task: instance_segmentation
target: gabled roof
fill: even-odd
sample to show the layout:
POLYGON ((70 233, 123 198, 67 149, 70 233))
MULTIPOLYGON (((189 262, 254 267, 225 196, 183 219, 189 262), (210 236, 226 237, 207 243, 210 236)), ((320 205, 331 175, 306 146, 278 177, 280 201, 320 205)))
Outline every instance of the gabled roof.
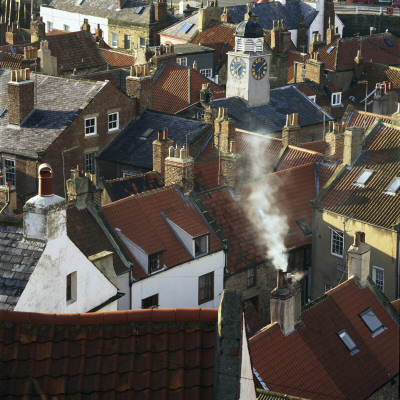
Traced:
POLYGON ((351 168, 346 169, 336 178, 322 195, 316 199, 316 205, 322 209, 326 210, 387 229, 392 229, 398 224, 400 205, 400 193, 392 194, 387 193, 388 187, 395 178, 400 176, 400 128, 383 122, 376 122, 366 133, 364 149, 361 155, 351 168), (355 185, 357 179, 365 168, 375 171, 365 186, 355 185))
POLYGON ((181 39, 182 42, 186 41, 187 42, 191 41, 192 38, 197 34, 198 30, 198 14, 196 13, 187 18, 180 21, 159 32, 160 36, 164 36, 169 37, 181 39), (188 29, 182 29, 186 23, 188 29))
POLYGON ((101 47, 100 52, 107 64, 115 68, 125 68, 129 67, 134 64, 135 60, 134 56, 124 53, 113 50, 111 50, 102 48, 101 47))
POLYGON ((169 138, 182 145, 186 144, 186 135, 190 133, 187 137, 189 145, 193 143, 197 140, 209 129, 209 125, 203 123, 196 120, 179 117, 150 111, 145 111, 139 119, 133 119, 103 150, 98 156, 98 158, 123 164, 142 168, 148 170, 152 170, 153 166, 152 149, 152 142, 157 139, 157 134, 160 129, 168 128, 169 134, 169 138))
POLYGON ((345 71, 354 69, 354 61, 361 44, 361 55, 365 61, 373 61, 388 65, 400 65, 400 39, 389 33, 384 33, 357 38, 341 38, 318 50, 320 60, 325 63, 325 69, 333 71, 345 71), (387 42, 388 40, 392 45, 391 47, 387 42))
POLYGON ((42 314, 0 311, 0 397, 35 398, 45 393, 48 397, 61 398, 80 398, 85 397, 123 399, 177 398, 212 399, 214 380, 214 356, 217 343, 217 331, 218 309, 147 309, 101 313, 75 314, 42 314))
POLYGON ((286 114, 298 113, 299 123, 301 127, 322 123, 325 115, 325 121, 332 120, 332 117, 311 100, 294 86, 284 86, 270 91, 270 102, 265 105, 253 106, 249 107, 245 100, 238 97, 234 97, 214 100, 212 103, 215 107, 223 107, 228 108, 228 115, 235 121, 238 128, 259 133, 271 133, 281 131, 286 122, 286 114))
POLYGON ((361 288, 357 280, 352 278, 326 293, 323 297, 312 303, 301 313, 301 321, 293 332, 284 337, 278 323, 266 327, 250 339, 249 343, 253 366, 268 389, 296 396, 323 400, 346 399, 365 399, 399 373, 398 313, 386 303, 382 305, 379 294, 372 292, 379 289, 367 287, 361 288), (358 314, 370 308, 386 329, 377 335, 373 335, 358 314), (344 328, 359 350, 357 354, 352 355, 341 341, 337 333, 344 328))
MULTIPOLYGON (((17 130, 8 126, 8 112, 0 120, 0 151, 36 158, 39 153, 47 149, 50 145, 78 115, 86 106, 108 83, 104 82, 90 82, 67 79, 37 74, 31 74, 31 79, 35 80, 35 86, 37 102, 34 110, 25 121, 21 128, 17 130), (18 141, 14 140, 18 134, 18 141)), ((0 70, 0 108, 8 109, 8 102, 7 85, 11 78, 11 71, 0 70)))
POLYGON ((323 154, 318 152, 300 147, 289 145, 285 149, 279 160, 275 169, 279 171, 305 164, 310 163, 320 162, 323 158, 323 154))
MULTIPOLYGON (((167 219, 176 224, 194 238, 209 233, 209 245, 210 253, 224 249, 222 245, 192 202, 184 199, 176 187, 172 186, 154 190, 138 195, 131 196, 102 207, 102 211, 109 225, 120 239, 119 232, 125 237, 149 255, 164 252, 162 261, 165 267, 169 268, 192 260, 193 256, 189 254, 168 223, 167 219)), ((139 266, 134 273, 135 278, 147 276, 143 271, 138 271, 139 266)))
POLYGON ((210 84, 210 88, 214 99, 225 98, 225 91, 212 81, 202 75, 197 71, 190 67, 186 67, 174 64, 167 63, 158 71, 154 78, 153 85, 153 104, 152 106, 155 111, 165 112, 173 114, 200 100, 200 92, 203 84, 210 84))
POLYGON ((391 119, 387 116, 367 112, 367 113, 357 110, 351 109, 346 118, 347 126, 350 127, 358 126, 366 129, 370 128, 373 123, 378 119, 382 119, 383 122, 390 123, 391 119))
POLYGON ((0 309, 13 310, 16 305, 34 270, 47 244, 36 240, 24 239, 23 232, 23 228, 10 226, 0 226, 0 309))

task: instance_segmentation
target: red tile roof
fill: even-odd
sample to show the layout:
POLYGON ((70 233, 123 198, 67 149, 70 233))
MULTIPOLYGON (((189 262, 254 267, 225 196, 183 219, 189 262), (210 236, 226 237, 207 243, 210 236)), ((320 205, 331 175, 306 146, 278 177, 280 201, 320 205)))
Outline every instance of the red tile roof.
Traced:
POLYGON ((211 399, 213 391, 213 377, 218 309, 147 309, 101 313, 79 314, 43 314, 0 311, 0 398, 39 398, 44 394, 49 398, 59 398, 78 399, 84 397, 96 399, 154 399, 159 398, 190 399, 211 399))
MULTIPOLYGON (((185 201, 174 186, 153 190, 139 195, 135 195, 102 207, 102 211, 107 221, 113 230, 119 229, 122 234, 149 255, 163 252, 163 264, 169 268, 189 261, 193 259, 168 225, 165 218, 169 219, 183 229, 190 235, 194 237, 209 233, 210 253, 224 249, 222 245, 216 236, 209 228, 192 202, 185 201)), ((133 271, 140 277, 144 277, 140 267, 133 271)), ((136 260, 135 265, 139 264, 136 260)))
POLYGON ((106 49, 101 48, 100 51, 106 63, 115 68, 125 68, 129 67, 134 64, 135 60, 133 56, 128 54, 106 49))
POLYGON ((358 126, 367 129, 375 122, 377 118, 383 119, 383 122, 391 123, 391 119, 387 116, 370 113, 366 113, 358 110, 354 110, 349 113, 347 120, 347 126, 350 127, 358 126))
POLYGON ((22 64, 25 56, 16 54, 16 55, 5 53, 7 52, 0 51, 0 66, 1 68, 10 69, 18 69, 22 68, 22 64))
POLYGON ((320 153, 324 154, 325 144, 324 140, 319 140, 317 141, 308 142, 306 143, 302 143, 302 148, 306 149, 320 153))
POLYGON ((197 162, 195 165, 194 175, 195 189, 197 192, 201 192, 209 190, 214 189, 222 185, 222 181, 219 175, 219 163, 218 159, 214 158, 215 159, 205 161, 197 162))
POLYGON ((365 399, 399 373, 399 354, 398 325, 395 321, 396 317, 388 313, 370 288, 360 288, 353 277, 327 293, 319 302, 313 303, 301 314, 302 324, 298 325, 295 331, 286 336, 283 335, 278 323, 268 326, 251 338, 249 342, 251 356, 254 368, 270 390, 287 393, 291 395, 321 400, 347 399, 358 400, 365 399), (374 337, 358 315, 369 307, 387 329, 374 337), (359 349, 358 353, 352 356, 336 334, 342 329, 346 330, 359 349))
POLYGON ((318 162, 322 161, 323 157, 322 153, 317 152, 303 148, 289 145, 286 149, 279 162, 276 168, 277 171, 281 171, 290 168, 310 163, 318 162))
POLYGON ((170 113, 175 113, 199 101, 202 84, 209 83, 211 91, 214 99, 225 98, 225 91, 213 82, 206 78, 197 71, 183 66, 169 64, 165 64, 159 72, 155 76, 153 84, 153 110, 170 113), (189 85, 189 76, 191 77, 189 85))

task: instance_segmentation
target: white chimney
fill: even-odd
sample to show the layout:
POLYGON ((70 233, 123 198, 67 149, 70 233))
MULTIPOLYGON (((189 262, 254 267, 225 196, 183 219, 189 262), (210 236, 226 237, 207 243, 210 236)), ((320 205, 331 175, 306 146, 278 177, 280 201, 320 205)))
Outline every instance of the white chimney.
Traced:
POLYGON ((353 245, 349 248, 348 253, 348 276, 349 278, 354 275, 360 279, 360 283, 364 285, 367 284, 367 278, 370 273, 370 246, 365 243, 365 232, 356 232, 353 245))

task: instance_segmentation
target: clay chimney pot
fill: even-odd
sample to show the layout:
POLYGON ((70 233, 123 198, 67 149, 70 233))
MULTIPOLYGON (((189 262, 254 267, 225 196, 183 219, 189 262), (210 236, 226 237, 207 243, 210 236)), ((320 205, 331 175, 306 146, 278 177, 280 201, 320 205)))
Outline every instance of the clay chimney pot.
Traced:
POLYGON ((50 165, 46 163, 40 165, 38 169, 39 181, 39 186, 38 195, 42 197, 47 197, 52 196, 54 195, 53 186, 53 171, 50 165))

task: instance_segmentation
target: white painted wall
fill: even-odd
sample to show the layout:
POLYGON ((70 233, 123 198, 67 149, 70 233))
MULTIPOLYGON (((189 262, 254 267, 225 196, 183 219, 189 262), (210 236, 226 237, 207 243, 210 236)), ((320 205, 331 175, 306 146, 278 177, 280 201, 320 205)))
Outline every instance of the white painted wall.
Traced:
POLYGON ((132 309, 140 309, 142 299, 146 298, 158 293, 159 304, 160 308, 199 307, 198 300, 198 277, 208 273, 214 271, 214 300, 201 304, 200 307, 205 308, 218 308, 221 300, 221 296, 223 289, 223 284, 225 261, 225 256, 224 251, 219 251, 193 260, 181 265, 157 273, 148 278, 133 283, 132 288, 132 309))
POLYGON ((163 35, 160 35, 160 44, 164 44, 163 45, 172 43, 173 44, 177 44, 186 43, 189 41, 185 39, 181 39, 167 36, 163 35))
POLYGON ((78 13, 74 13, 55 9, 43 6, 40 6, 40 15, 43 19, 43 21, 46 25, 46 33, 47 31, 47 23, 48 21, 53 23, 53 28, 63 30, 65 25, 70 25, 70 32, 76 31, 80 31, 85 19, 87 19, 91 27, 91 32, 94 33, 97 27, 98 23, 103 32, 103 38, 106 43, 110 45, 108 42, 108 22, 107 18, 98 17, 91 15, 86 15, 78 13))
POLYGON ((129 282, 130 276, 129 271, 125 273, 120 275, 118 275, 118 291, 125 294, 124 296, 118 299, 118 310, 129 310, 130 308, 130 290, 129 282))
MULTIPOLYGON (((73 243, 65 234, 48 241, 45 249, 34 271, 15 308, 16 311, 22 311, 52 313, 81 313, 86 312, 103 303, 117 294, 117 289, 86 257, 73 243), (66 278, 68 274, 77 271, 77 300, 67 305, 66 298, 66 278)), ((102 310, 117 310, 117 300, 102 310)))

